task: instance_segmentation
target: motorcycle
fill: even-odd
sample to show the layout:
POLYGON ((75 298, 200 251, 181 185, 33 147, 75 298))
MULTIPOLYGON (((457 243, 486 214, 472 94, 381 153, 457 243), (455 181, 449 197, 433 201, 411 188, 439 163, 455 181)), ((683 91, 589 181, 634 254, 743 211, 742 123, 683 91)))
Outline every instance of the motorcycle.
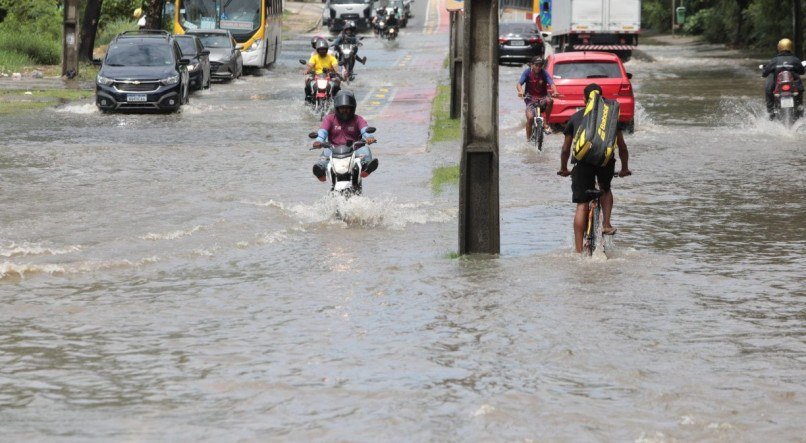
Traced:
MULTIPOLYGON (((309 104, 312 108, 315 115, 319 117, 320 121, 328 114, 332 107, 333 99, 331 77, 331 72, 326 70, 321 74, 311 74, 311 80, 309 84, 311 101, 309 104)), ((305 60, 299 60, 302 64, 306 64, 305 60)))
MULTIPOLYGON (((356 60, 358 47, 363 44, 359 41, 357 44, 343 43, 339 46, 339 63, 343 68, 342 77, 347 81, 353 81, 355 76, 353 72, 356 60)), ((364 39, 361 36, 359 40, 364 39)))
POLYGON ((381 39, 386 39, 392 42, 397 37, 398 33, 398 28, 396 24, 390 24, 388 18, 380 18, 376 24, 376 32, 381 39))
MULTIPOLYGON (((356 151, 367 144, 363 141, 357 141, 346 145, 335 145, 325 142, 321 143, 321 148, 311 148, 311 150, 325 148, 331 149, 331 153, 326 166, 326 179, 331 185, 331 192, 337 193, 346 197, 362 194, 362 156, 356 156, 356 151)), ((366 133, 374 133, 377 129, 373 127, 368 127, 366 133)), ((316 132, 310 132, 309 138, 314 139, 318 136, 316 132)))
MULTIPOLYGON (((795 121, 801 117, 803 113, 802 105, 799 107, 796 99, 799 94, 797 87, 797 83, 798 77, 793 72, 786 70, 778 73, 775 78, 775 84, 773 92, 774 102, 775 116, 788 128, 794 125, 795 121)), ((806 68, 806 60, 802 63, 806 68)), ((760 69, 764 69, 764 65, 760 65, 760 69)))

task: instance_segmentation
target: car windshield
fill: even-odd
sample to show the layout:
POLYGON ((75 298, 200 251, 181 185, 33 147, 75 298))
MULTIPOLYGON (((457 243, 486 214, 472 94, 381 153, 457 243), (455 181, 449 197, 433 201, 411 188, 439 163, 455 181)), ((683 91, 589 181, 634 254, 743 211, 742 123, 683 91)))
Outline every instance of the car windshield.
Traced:
POLYGON ((332 4, 367 4, 371 1, 369 0, 330 0, 331 5, 332 4))
POLYGON ((196 55, 196 46, 194 38, 177 38, 177 42, 178 42, 183 55, 187 55, 192 56, 196 55))
POLYGON ((526 35, 531 34, 535 34, 539 32, 538 28, 534 24, 530 23, 501 23, 499 26, 499 34, 503 35, 510 34, 526 35))
POLYGON ((554 66, 554 71, 552 75, 555 78, 579 79, 592 78, 621 78, 622 74, 618 64, 613 62, 574 62, 570 63, 559 63, 554 66))
POLYGON ((261 23, 260 0, 182 0, 180 8, 180 19, 183 26, 187 29, 226 29, 232 32, 246 32, 258 29, 261 23))
POLYGON ((221 34, 194 34, 199 37, 202 43, 205 48, 231 48, 232 44, 230 39, 227 35, 221 34))
POLYGON ((118 43, 113 45, 109 48, 105 64, 112 66, 168 66, 174 64, 172 53, 171 46, 166 44, 142 44, 118 43))

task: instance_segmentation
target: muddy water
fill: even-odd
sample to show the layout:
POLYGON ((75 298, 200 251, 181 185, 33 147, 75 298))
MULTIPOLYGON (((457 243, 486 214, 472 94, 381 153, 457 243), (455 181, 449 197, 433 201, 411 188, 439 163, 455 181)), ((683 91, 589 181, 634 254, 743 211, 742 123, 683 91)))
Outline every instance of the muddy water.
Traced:
POLYGON ((513 91, 520 68, 501 68, 501 160, 502 256, 492 259, 451 259, 457 247, 457 189, 431 190, 432 167, 457 163, 459 149, 449 144, 427 147, 429 111, 446 49, 435 6, 418 3, 419 18, 393 47, 367 39, 363 52, 371 59, 351 87, 359 94, 360 111, 378 129, 380 169, 365 183, 365 196, 346 202, 332 199, 309 172, 316 155, 304 135, 318 123, 302 106, 298 59, 308 53, 306 39, 287 41, 282 62, 272 69, 191 97, 191 104, 178 115, 101 115, 90 102, 0 120, 0 428, 8 441, 198 441, 332 440, 391 441, 633 440, 637 441, 802 439, 806 350, 803 307, 806 236, 803 225, 803 134, 765 121, 756 61, 710 47, 644 46, 647 57, 629 62, 640 106, 636 133, 628 137, 634 176, 615 181, 616 256, 609 261, 582 260, 571 251, 570 181, 557 177, 560 137, 552 134, 545 152, 537 153, 521 141, 521 107, 513 91))

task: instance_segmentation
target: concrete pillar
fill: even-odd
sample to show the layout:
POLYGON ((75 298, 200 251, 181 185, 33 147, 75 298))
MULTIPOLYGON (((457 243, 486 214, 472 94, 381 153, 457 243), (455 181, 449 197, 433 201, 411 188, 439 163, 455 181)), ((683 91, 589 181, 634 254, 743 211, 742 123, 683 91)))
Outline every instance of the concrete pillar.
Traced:
POLYGON ((63 46, 62 69, 62 75, 73 79, 78 73, 78 47, 79 43, 78 22, 78 0, 66 0, 64 5, 63 26, 63 46))
POLYGON ((462 151, 460 167, 459 244, 459 254, 481 253, 500 254, 498 127, 498 0, 465 0, 465 24, 463 41, 462 134, 462 151))
POLYGON ((450 44, 449 59, 450 63, 449 67, 450 73, 450 118, 455 119, 459 118, 461 114, 462 80, 462 47, 464 27, 464 18, 461 10, 455 10, 450 12, 450 44))

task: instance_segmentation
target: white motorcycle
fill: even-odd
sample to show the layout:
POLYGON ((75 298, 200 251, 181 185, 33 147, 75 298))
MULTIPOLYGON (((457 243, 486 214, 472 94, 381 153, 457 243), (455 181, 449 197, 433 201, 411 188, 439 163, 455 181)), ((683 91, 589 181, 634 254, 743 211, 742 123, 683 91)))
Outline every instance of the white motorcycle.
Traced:
POLYGON ((361 44, 359 40, 358 44, 344 43, 340 45, 340 63, 343 67, 342 77, 347 81, 351 81, 354 80, 354 75, 353 71, 355 66, 358 48, 361 44))
MULTIPOLYGON (((331 191, 347 197, 355 195, 360 195, 362 191, 362 179, 361 175, 363 167, 362 164, 363 157, 355 155, 357 150, 367 144, 363 141, 358 141, 347 145, 335 145, 325 142, 321 143, 321 148, 328 148, 332 151, 325 168, 327 182, 331 184, 331 191)), ((376 128, 372 127, 368 127, 366 132, 371 134, 375 132, 376 128)), ((317 133, 312 132, 308 135, 312 139, 317 138, 317 133)), ((320 148, 310 148, 312 150, 320 148)))

